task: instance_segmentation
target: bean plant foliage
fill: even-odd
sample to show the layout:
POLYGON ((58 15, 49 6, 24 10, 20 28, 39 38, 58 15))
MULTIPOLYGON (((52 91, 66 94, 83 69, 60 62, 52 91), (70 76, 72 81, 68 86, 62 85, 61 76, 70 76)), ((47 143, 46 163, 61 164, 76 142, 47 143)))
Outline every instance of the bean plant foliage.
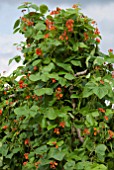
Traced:
POLYGON ((16 56, 8 62, 10 63, 14 60, 18 62, 23 59, 23 66, 19 66, 11 75, 6 77, 0 76, 0 93, 1 97, 0 102, 0 169, 11 170, 49 170, 53 169, 60 170, 114 170, 114 110, 111 108, 114 101, 114 96, 112 88, 114 87, 114 73, 113 69, 114 57, 113 50, 109 49, 108 55, 101 52, 99 46, 101 36, 95 21, 82 14, 78 5, 76 3, 72 8, 66 9, 60 9, 58 6, 55 11, 50 11, 46 5, 36 6, 38 5, 26 2, 18 8, 22 10, 22 16, 14 23, 14 33, 18 32, 25 37, 26 40, 17 45, 17 49, 21 49, 23 56, 16 56), (106 100, 111 101, 107 107, 106 100))

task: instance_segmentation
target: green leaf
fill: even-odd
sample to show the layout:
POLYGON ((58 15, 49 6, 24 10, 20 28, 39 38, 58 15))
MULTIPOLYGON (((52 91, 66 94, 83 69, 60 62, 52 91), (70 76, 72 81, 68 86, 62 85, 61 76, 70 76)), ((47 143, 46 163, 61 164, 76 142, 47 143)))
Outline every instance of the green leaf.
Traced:
POLYGON ((64 152, 66 151, 59 151, 59 150, 55 148, 51 148, 53 149, 50 149, 49 156, 48 154, 49 158, 54 158, 55 160, 62 161, 66 153, 64 152))
POLYGON ((14 148, 12 152, 14 153, 14 154, 19 152, 21 149, 22 148, 14 148))
POLYGON ((41 75, 41 79, 43 82, 47 82, 49 80, 48 73, 47 72, 43 72, 45 73, 41 75))
POLYGON ((81 42, 79 44, 80 49, 81 48, 88 48, 88 47, 85 43, 81 42))
POLYGON ((10 59, 8 64, 10 65, 14 59, 18 64, 20 62, 21 58, 21 56, 15 56, 14 58, 10 59))
POLYGON ((34 90, 34 92, 37 96, 41 96, 45 94, 50 95, 54 94, 53 93, 53 89, 49 88, 44 88, 40 89, 34 90))
POLYGON ((53 146, 53 142, 56 142, 57 139, 55 138, 51 138, 47 143, 48 145, 53 146))
POLYGON ((16 20, 16 21, 14 25, 13 29, 16 29, 19 25, 20 23, 20 19, 16 20))
POLYGON ((114 58, 110 58, 108 57, 106 58, 105 58, 104 62, 113 63, 114 63, 114 58))
POLYGON ((36 73, 38 74, 31 74, 29 77, 30 80, 33 81, 37 81, 41 79, 41 77, 40 73, 36 73))
POLYGON ((13 34, 14 34, 20 30, 20 28, 16 28, 13 32, 13 34))
POLYGON ((59 80, 60 76, 59 78, 58 74, 53 72, 52 74, 48 74, 48 77, 51 78, 56 78, 54 79, 59 80))
POLYGON ((63 69, 68 71, 69 72, 75 73, 74 72, 70 64, 66 64, 57 62, 56 64, 60 67, 64 68, 63 69))
POLYGON ((58 142, 57 143, 57 144, 59 147, 63 145, 64 143, 64 141, 62 140, 58 142))
POLYGON ((104 62, 104 58, 102 57, 96 57, 96 59, 95 59, 93 64, 96 65, 102 65, 104 62))
POLYGON ((39 107, 35 105, 33 105, 30 109, 30 115, 31 117, 35 117, 37 114, 37 110, 38 112, 39 107))
POLYGON ((11 159, 12 158, 14 154, 12 153, 9 154, 5 157, 11 159))
POLYGON ((88 69, 89 66, 89 60, 91 59, 91 55, 89 55, 86 60, 86 65, 88 69))
POLYGON ((29 6, 37 11, 39 10, 39 8, 36 4, 32 4, 29 6))
POLYGON ((31 64, 34 66, 35 66, 41 63, 42 60, 40 59, 36 60, 31 64))
POLYGON ((91 96, 93 93, 93 89, 97 86, 92 82, 88 82, 85 86, 83 92, 83 97, 86 97, 84 98, 91 96))
POLYGON ((84 170, 84 164, 82 162, 78 162, 75 167, 76 167, 76 170, 84 170))
POLYGON ((78 51, 79 47, 79 44, 78 43, 74 43, 73 46, 73 51, 76 51, 74 52, 78 51))
POLYGON ((43 15, 44 14, 48 11, 48 7, 47 6, 43 4, 44 5, 40 5, 40 11, 43 15))
POLYGON ((93 90, 94 95, 95 94, 101 99, 104 97, 108 94, 108 91, 106 87, 104 86, 96 86, 93 90))
POLYGON ((80 66, 81 67, 82 66, 80 61, 76 60, 71 60, 71 63, 75 66, 80 66))
POLYGON ((32 36, 33 36, 33 27, 28 27, 27 31, 25 33, 25 37, 28 38, 32 36))
POLYGON ((45 112, 44 116, 51 120, 55 120, 57 118, 58 114, 56 110, 52 107, 48 108, 49 109, 45 112))
POLYGON ((73 160, 66 162, 64 166, 64 169, 67 170, 74 170, 75 161, 71 161, 73 160))
POLYGON ((26 5, 22 5, 17 8, 20 9, 27 8, 27 6, 26 5))
POLYGON ((64 77, 65 78, 69 80, 71 80, 75 79, 75 76, 71 75, 73 74, 67 73, 66 73, 64 77))
POLYGON ((106 148, 107 148, 106 145, 102 144, 98 144, 96 148, 95 147, 95 152, 98 153, 105 154, 106 148))
POLYGON ((41 30, 45 30, 46 29, 46 25, 42 22, 38 22, 35 26, 35 29, 41 31, 41 30))
POLYGON ((7 144, 5 144, 1 147, 0 148, 0 154, 2 154, 2 156, 5 156, 5 158, 8 152, 8 148, 7 144))
POLYGON ((90 115, 86 115, 86 122, 85 122, 88 127, 94 126, 95 125, 95 121, 93 117, 90 115))
POLYGON ((47 127, 47 130, 55 129, 54 128, 58 125, 56 124, 52 125, 48 125, 47 127))
POLYGON ((28 106, 22 106, 20 107, 19 107, 15 109, 14 110, 15 114, 19 117, 23 116, 27 116, 29 114, 29 110, 28 106))
POLYGON ((108 170, 106 166, 102 164, 97 165, 94 169, 93 167, 92 170, 108 170))
POLYGON ((35 40, 39 40, 44 38, 44 36, 41 31, 38 31, 38 32, 34 37, 35 40))
POLYGON ((73 94, 69 97, 72 98, 80 98, 80 96, 76 94, 73 94))
POLYGON ((95 111, 91 113, 93 117, 95 117, 99 116, 99 114, 98 110, 96 111, 95 111))
POLYGON ((47 146, 46 145, 42 145, 44 146, 38 147, 37 150, 36 148, 34 152, 37 154, 41 155, 47 152, 48 150, 47 146))
POLYGON ((55 66, 54 63, 51 62, 48 66, 44 66, 42 70, 42 72, 49 72, 53 70, 54 68, 55 70, 55 66))
POLYGON ((61 86, 65 86, 67 83, 67 82, 65 78, 60 77, 58 80, 61 86))

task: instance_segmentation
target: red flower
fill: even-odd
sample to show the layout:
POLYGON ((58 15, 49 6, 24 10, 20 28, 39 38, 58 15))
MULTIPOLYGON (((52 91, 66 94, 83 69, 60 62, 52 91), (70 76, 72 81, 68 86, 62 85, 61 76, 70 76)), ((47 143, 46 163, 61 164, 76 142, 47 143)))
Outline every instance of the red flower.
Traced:
POLYGON ((28 158, 29 153, 25 153, 24 155, 25 159, 29 159, 28 158))
POLYGON ((42 55, 42 50, 39 48, 36 49, 36 54, 40 56, 42 55))
POLYGON ((113 53, 113 49, 109 49, 108 52, 113 53))
POLYGON ((52 79, 52 83, 56 83, 56 79, 52 78, 51 81, 52 79))
POLYGON ((24 83, 23 80, 21 80, 17 83, 22 84, 24 83))
POLYGON ((59 11, 54 10, 50 12, 50 16, 51 15, 59 14, 59 11))
POLYGON ((112 71, 112 78, 114 78, 114 71, 112 71))
POLYGON ((85 128, 83 132, 84 134, 89 135, 90 133, 89 129, 85 128))
POLYGON ((107 122, 108 120, 108 116, 104 116, 104 118, 107 122))
POLYGON ((59 11, 62 9, 58 7, 57 6, 56 10, 59 11))
POLYGON ((51 160, 50 164, 50 168, 55 169, 57 168, 55 167, 59 164, 58 163, 54 161, 53 163, 51 160))
POLYGON ((49 34, 48 33, 44 35, 44 38, 49 38, 49 34))
POLYGON ((72 32, 73 31, 73 27, 74 21, 73 19, 68 19, 66 22, 66 26, 69 32, 72 32))
POLYGON ((2 115, 2 109, 0 109, 0 115, 2 115))
POLYGON ((107 112, 102 108, 98 108, 98 112, 99 111, 103 113, 107 112))
POLYGON ((101 82, 99 83, 104 84, 104 81, 102 80, 99 81, 101 82))
POLYGON ((33 22, 28 20, 27 23, 28 26, 32 26, 34 23, 33 22))
POLYGON ((96 42, 99 43, 100 43, 100 39, 98 38, 96 38, 96 42))
POLYGON ((60 122, 59 126, 63 128, 65 127, 65 122, 60 122))
POLYGON ((60 132, 59 128, 55 128, 54 130, 54 134, 55 132, 58 136, 60 133, 60 132))
POLYGON ((62 90, 59 86, 57 89, 57 91, 62 92, 62 90))
POLYGON ((7 125, 6 125, 1 128, 5 130, 9 127, 7 125))
POLYGON ((27 19, 23 17, 21 18, 24 23, 25 21, 26 23, 27 19))
POLYGON ((101 34, 100 33, 98 29, 99 28, 96 28, 94 33, 97 35, 101 34))
POLYGON ((65 40, 63 39, 67 40, 70 38, 67 36, 66 29, 59 37, 60 40, 65 40))
POLYGON ((51 26, 50 29, 51 30, 55 30, 57 28, 55 26, 51 26))
POLYGON ((26 100, 30 99, 30 96, 29 95, 25 97, 26 100))
POLYGON ((95 24, 96 24, 96 20, 95 22, 94 20, 90 23, 95 24))
POLYGON ((47 19, 46 18, 45 24, 46 22, 47 30, 55 30, 56 28, 53 24, 53 22, 47 19))
POLYGON ((88 40, 88 35, 85 31, 84 33, 84 39, 85 41, 88 40))
POLYGON ((64 40, 64 38, 61 34, 59 37, 60 40, 64 40))
POLYGON ((24 144, 27 145, 29 144, 29 139, 25 139, 24 144))
POLYGON ((77 9, 79 7, 77 6, 79 5, 75 4, 71 7, 77 9))
POLYGON ((36 66, 34 66, 33 69, 35 71, 39 68, 36 66))
POLYGON ((114 137, 114 132, 112 130, 108 130, 108 133, 110 137, 109 139, 112 139, 110 138, 114 137))
POLYGON ((24 167, 28 162, 26 161, 27 162, 23 162, 24 167))

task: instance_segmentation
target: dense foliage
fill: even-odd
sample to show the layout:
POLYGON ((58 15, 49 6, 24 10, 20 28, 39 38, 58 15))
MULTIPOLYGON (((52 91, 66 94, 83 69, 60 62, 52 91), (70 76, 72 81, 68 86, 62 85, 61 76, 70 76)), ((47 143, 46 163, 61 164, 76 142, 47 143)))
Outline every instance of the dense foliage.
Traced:
POLYGON ((103 54, 98 47, 100 42, 101 37, 95 21, 82 14, 78 5, 73 5, 73 7, 65 10, 58 7, 53 11, 49 11, 46 5, 39 6, 27 2, 18 8, 23 10, 23 16, 18 19, 14 26, 14 33, 18 32, 24 35, 25 41, 16 46, 23 53, 23 57, 17 56, 10 60, 10 64, 14 60, 18 62, 22 59, 24 65, 19 67, 8 77, 0 76, 0 96, 1 94, 0 104, 0 168, 7 170, 25 170, 49 170, 53 169, 60 170, 114 170, 114 110, 111 108, 114 101, 114 95, 112 89, 114 85, 114 73, 112 63, 114 63, 114 56, 111 48, 108 55, 103 54), (111 102, 106 107, 106 100, 111 102))

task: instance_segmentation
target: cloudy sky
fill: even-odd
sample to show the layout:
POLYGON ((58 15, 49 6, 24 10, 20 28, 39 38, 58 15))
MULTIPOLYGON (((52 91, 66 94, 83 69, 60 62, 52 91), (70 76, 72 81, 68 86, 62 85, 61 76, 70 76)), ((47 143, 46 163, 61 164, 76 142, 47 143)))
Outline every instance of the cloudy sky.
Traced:
MULTIPOLYGON (((102 52, 107 53, 108 49, 110 48, 114 49, 114 0, 29 0, 29 1, 37 4, 38 5, 43 4, 47 4, 51 10, 55 8, 58 6, 62 8, 67 8, 72 7, 73 4, 79 3, 81 4, 82 12, 89 17, 97 21, 98 27, 101 33, 102 39, 100 46, 102 52)), ((19 5, 26 1, 22 0, 0 0, 0 73, 4 72, 2 71, 7 71, 7 73, 9 73, 18 66, 16 64, 14 61, 9 67, 8 64, 8 60, 16 55, 20 54, 19 53, 13 45, 13 43, 19 42, 23 40, 22 36, 18 34, 13 34, 13 27, 14 23, 21 15, 21 11, 17 9, 19 5)))

